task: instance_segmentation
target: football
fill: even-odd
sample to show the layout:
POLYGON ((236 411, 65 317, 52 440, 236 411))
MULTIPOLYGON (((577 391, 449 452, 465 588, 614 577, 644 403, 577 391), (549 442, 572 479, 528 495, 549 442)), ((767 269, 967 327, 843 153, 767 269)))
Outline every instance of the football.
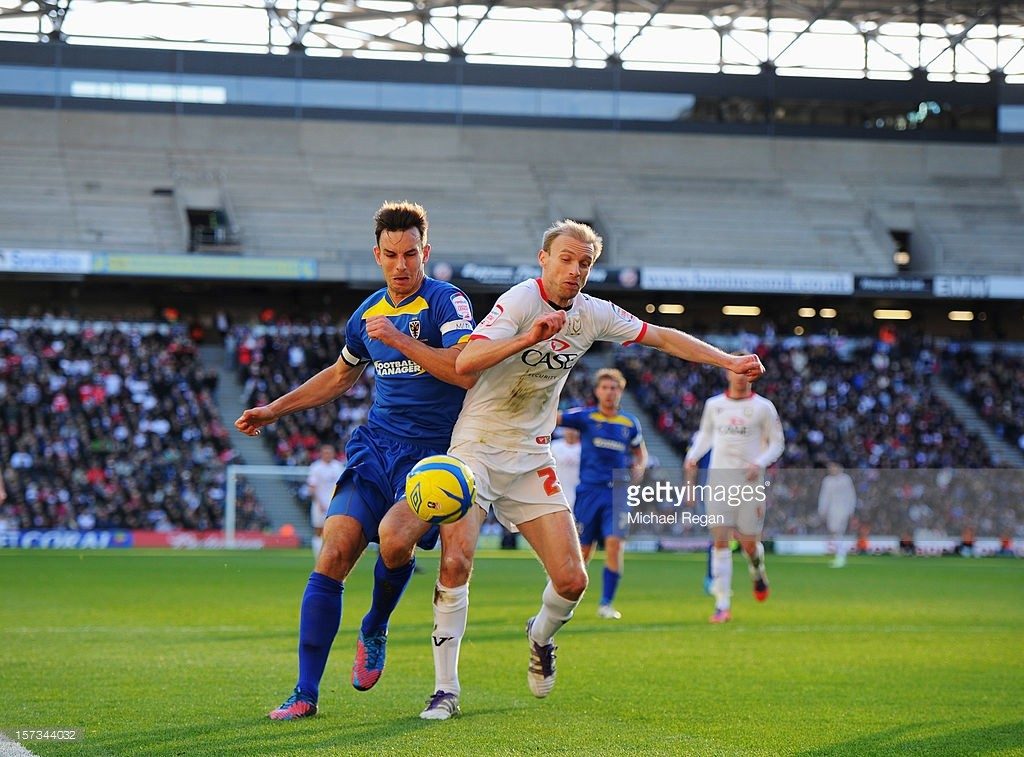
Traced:
POLYGON ((435 455, 423 459, 409 471, 406 481, 406 496, 409 506, 420 519, 431 524, 447 524, 456 522, 468 512, 475 502, 476 488, 473 474, 469 467, 457 458, 446 455, 435 455))

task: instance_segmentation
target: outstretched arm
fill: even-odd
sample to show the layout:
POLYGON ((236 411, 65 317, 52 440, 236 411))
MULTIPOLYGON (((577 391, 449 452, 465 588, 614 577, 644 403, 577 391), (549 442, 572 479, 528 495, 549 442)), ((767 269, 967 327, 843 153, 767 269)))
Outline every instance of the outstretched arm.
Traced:
POLYGON ((672 329, 649 324, 647 328, 640 339, 640 343, 655 348, 684 360, 717 366, 739 374, 745 374, 750 380, 757 380, 765 371, 757 355, 733 356, 684 332, 672 329))
POLYGON ((648 453, 645 442, 641 441, 639 445, 633 448, 632 483, 640 483, 643 479, 648 463, 648 453))
POLYGON ((355 384, 365 367, 365 363, 352 366, 340 357, 336 363, 315 375, 298 387, 263 407, 247 409, 235 422, 235 427, 241 432, 250 436, 258 435, 261 428, 286 415, 325 404, 339 397, 355 384))
POLYGON ((765 434, 766 448, 754 462, 759 466, 764 468, 772 464, 781 456, 785 449, 785 440, 783 428, 776 411, 772 408, 765 434))
POLYGON ((477 374, 499 363, 520 351, 556 335, 565 326, 566 316, 565 311, 556 311, 537 317, 527 332, 505 338, 492 340, 487 338, 471 339, 458 356, 456 363, 456 372, 462 376, 477 374))
POLYGON ((818 501, 818 512, 819 516, 824 517, 826 516, 830 499, 831 489, 831 480, 826 476, 820 487, 818 501))
POLYGON ((477 377, 458 374, 455 367, 457 357, 465 345, 461 344, 446 348, 436 348, 399 331, 387 316, 377 316, 366 320, 366 333, 369 338, 376 339, 400 352, 407 358, 414 361, 430 374, 441 381, 468 389, 474 385, 477 377))
POLYGON ((695 481, 698 461, 711 449, 713 441, 714 420, 705 403, 701 418, 699 430, 692 439, 691 445, 684 459, 684 468, 689 482, 695 481))

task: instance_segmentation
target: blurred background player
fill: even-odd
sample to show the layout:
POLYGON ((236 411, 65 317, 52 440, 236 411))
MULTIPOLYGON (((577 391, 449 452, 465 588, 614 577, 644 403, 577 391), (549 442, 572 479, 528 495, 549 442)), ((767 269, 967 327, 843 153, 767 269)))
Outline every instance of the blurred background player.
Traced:
POLYGON ((581 454, 580 432, 574 428, 562 428, 562 436, 552 440, 550 447, 552 456, 555 461, 558 478, 571 508, 575 507, 576 495, 576 489, 580 480, 581 454))
POLYGON ((337 484, 345 467, 336 457, 336 450, 332 445, 326 444, 320 447, 320 457, 310 465, 306 482, 311 492, 311 524, 313 529, 312 546, 315 561, 319 556, 322 545, 322 535, 327 512, 337 484))
MULTIPOLYGON (((785 445, 782 427, 776 409, 770 401, 753 392, 750 380, 744 375, 727 372, 728 386, 726 392, 705 401, 699 429, 684 460, 684 468, 688 483, 695 483, 698 461, 711 449, 711 455, 707 483, 712 490, 727 491, 729 487, 764 484, 765 469, 781 456, 785 445)), ((715 599, 715 611, 709 622, 722 623, 731 621, 731 598, 732 560, 730 541, 734 530, 746 556, 756 600, 766 601, 769 591, 761 533, 764 525, 765 503, 755 497, 745 498, 737 505, 731 505, 727 498, 713 496, 706 499, 713 543, 712 566, 712 593, 715 599)))
POLYGON ((348 391, 371 360, 376 372, 376 394, 365 425, 357 427, 346 447, 347 464, 329 508, 324 529, 324 543, 304 593, 300 612, 298 681, 291 696, 268 716, 275 720, 289 720, 316 715, 320 681, 341 620, 343 582, 369 542, 380 542, 380 553, 375 566, 372 604, 360 627, 352 676, 353 687, 364 691, 375 685, 384 668, 388 621, 413 572, 415 547, 433 548, 438 532, 416 517, 405 501, 405 479, 409 469, 425 456, 445 453, 470 378, 455 374, 455 358, 474 327, 471 306, 465 295, 451 284, 425 277, 423 266, 430 257, 426 211, 413 203, 385 203, 375 215, 375 262, 381 267, 386 285, 365 300, 348 320, 343 351, 337 362, 267 406, 246 410, 235 424, 240 431, 254 437, 262 427, 286 415, 330 402, 348 391))
MULTIPOLYGON (((623 476, 635 483, 642 479, 647 463, 647 452, 639 419, 620 410, 621 399, 627 380, 617 368, 602 368, 595 374, 594 393, 598 401, 597 408, 577 408, 561 413, 558 424, 569 429, 577 429, 581 435, 581 463, 574 510, 584 560, 588 563, 596 543, 604 545, 606 556, 598 616, 607 619, 620 619, 621 615, 612 604, 624 568, 623 539, 613 508, 613 487, 617 476, 623 476)), ((562 480, 563 488, 568 482, 562 480)))
POLYGON ((467 396, 452 436, 451 454, 467 463, 476 477, 478 508, 454 524, 442 526, 442 554, 440 574, 434 597, 435 625, 432 637, 435 666, 435 691, 420 716, 425 719, 447 719, 459 713, 458 655, 468 616, 468 584, 481 525, 491 507, 504 527, 521 532, 539 557, 549 578, 538 613, 526 622, 530 656, 526 681, 535 697, 547 697, 555 683, 554 634, 570 619, 586 588, 588 579, 575 525, 550 453, 550 436, 556 426, 558 398, 573 366, 596 341, 645 344, 685 360, 720 366, 758 378, 764 370, 756 354, 737 358, 680 331, 648 324, 610 302, 580 293, 602 249, 602 239, 587 225, 565 219, 546 230, 538 257, 542 277, 521 282, 500 296, 455 362, 460 373, 479 377, 467 396))
POLYGON ((845 565, 849 545, 845 536, 849 521, 855 509, 857 500, 856 490, 852 479, 837 462, 829 462, 827 466, 828 473, 822 480, 818 500, 818 513, 823 518, 831 540, 834 545, 834 558, 831 567, 840 568, 845 565))

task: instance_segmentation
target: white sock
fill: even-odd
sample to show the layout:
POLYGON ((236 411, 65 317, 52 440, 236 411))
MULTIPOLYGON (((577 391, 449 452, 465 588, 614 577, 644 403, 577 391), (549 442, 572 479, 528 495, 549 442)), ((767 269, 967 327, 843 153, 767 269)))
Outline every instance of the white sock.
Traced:
POLYGON ((744 554, 747 558, 749 574, 752 580, 756 580, 760 574, 764 572, 765 554, 763 543, 759 541, 756 546, 755 551, 753 556, 749 555, 744 549, 744 554))
POLYGON ((314 535, 312 538, 312 549, 314 557, 314 562, 318 559, 320 552, 322 548, 323 540, 321 536, 314 535))
POLYGON ((580 599, 570 600, 558 595, 549 579, 542 596, 542 604, 541 609, 537 614, 531 627, 530 638, 536 643, 544 645, 551 643, 554 635, 561 627, 573 617, 574 610, 579 603, 580 599))
POLYGON ((458 679, 458 661, 461 642, 466 630, 468 613, 468 584, 453 588, 446 587, 437 582, 434 597, 434 625, 432 640, 435 671, 435 689, 451 693, 459 694, 461 689, 458 679))
POLYGON ((845 565, 847 554, 849 549, 849 545, 846 539, 840 536, 836 542, 835 563, 838 565, 845 565))
POLYGON ((716 610, 730 609, 731 602, 732 556, 730 548, 714 548, 712 559, 712 592, 716 601, 716 610))

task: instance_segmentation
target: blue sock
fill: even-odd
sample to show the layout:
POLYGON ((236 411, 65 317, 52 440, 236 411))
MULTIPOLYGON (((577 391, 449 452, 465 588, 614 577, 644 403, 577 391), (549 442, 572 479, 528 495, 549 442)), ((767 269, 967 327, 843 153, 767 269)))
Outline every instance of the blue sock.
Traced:
POLYGON ((309 578, 300 609, 299 649, 299 672, 298 687, 301 693, 315 702, 318 698, 319 684, 323 675, 331 646, 340 626, 342 606, 343 583, 314 571, 309 578))
POLYGON ((610 604, 614 598, 621 575, 620 573, 611 570, 605 565, 603 572, 603 588, 602 597, 600 603, 604 605, 610 604))
POLYGON ((707 582, 713 580, 712 567, 712 556, 714 544, 713 541, 708 544, 707 553, 706 578, 707 582))
POLYGON ((387 568, 379 555, 374 568, 374 584, 371 607, 362 622, 361 629, 364 636, 375 633, 387 628, 389 620, 411 578, 415 565, 415 558, 407 564, 393 570, 387 568))

